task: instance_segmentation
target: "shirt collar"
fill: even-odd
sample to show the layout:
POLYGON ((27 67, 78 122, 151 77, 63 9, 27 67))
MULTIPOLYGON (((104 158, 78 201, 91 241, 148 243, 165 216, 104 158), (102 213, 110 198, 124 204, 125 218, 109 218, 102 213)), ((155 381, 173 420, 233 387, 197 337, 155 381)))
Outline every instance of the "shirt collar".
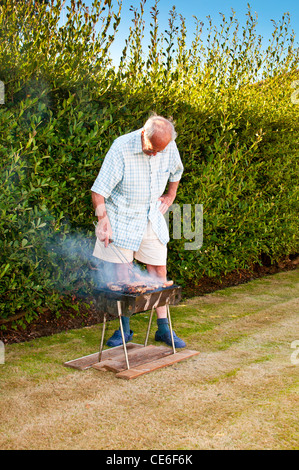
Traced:
POLYGON ((138 130, 137 130, 135 135, 134 138, 134 153, 143 153, 142 146, 141 137, 141 133, 143 129, 142 128, 138 130))

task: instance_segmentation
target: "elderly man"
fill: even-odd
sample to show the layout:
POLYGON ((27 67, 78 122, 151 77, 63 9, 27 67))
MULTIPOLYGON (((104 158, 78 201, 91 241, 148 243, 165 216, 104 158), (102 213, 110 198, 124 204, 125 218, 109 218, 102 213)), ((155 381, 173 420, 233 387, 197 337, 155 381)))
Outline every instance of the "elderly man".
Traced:
MULTIPOLYGON (((97 238, 93 255, 109 263, 114 263, 121 279, 123 266, 109 245, 110 239, 123 252, 127 260, 131 262, 135 259, 145 264, 149 273, 158 277, 162 281, 166 281, 167 243, 169 239, 168 229, 164 215, 175 199, 178 185, 183 171, 183 167, 175 141, 176 133, 172 122, 161 116, 153 115, 146 122, 143 128, 117 138, 113 143, 105 158, 100 171, 91 189, 92 193, 92 200, 98 219, 96 231, 97 238), (163 193, 169 180, 167 194, 163 193)), ((166 307, 157 307, 157 320, 158 330, 155 335, 155 340, 171 345, 171 337, 168 323, 166 307)), ((126 342, 132 340, 133 332, 130 328, 130 317, 122 317, 122 322, 126 342)), ((122 344, 121 331, 117 330, 107 342, 107 346, 116 346, 122 344)), ((180 348, 187 346, 173 331, 175 347, 180 348)))

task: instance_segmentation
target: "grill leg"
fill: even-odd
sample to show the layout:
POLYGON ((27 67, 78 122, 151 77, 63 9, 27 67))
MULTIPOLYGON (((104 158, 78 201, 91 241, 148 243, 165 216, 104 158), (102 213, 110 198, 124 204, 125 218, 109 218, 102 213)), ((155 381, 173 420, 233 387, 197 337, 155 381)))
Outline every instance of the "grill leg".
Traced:
POLYGON ((127 351, 124 334, 123 327, 121 319, 122 314, 121 309, 121 302, 119 301, 117 301, 118 314, 119 318, 120 328, 123 342, 123 346, 124 350, 125 358, 127 366, 127 369, 130 369, 129 364, 127 351))
POLYGON ((169 304, 166 304, 168 320, 169 320, 169 326, 171 335, 172 345, 173 352, 174 354, 176 353, 175 344, 174 346, 173 332, 171 320, 169 304))
POLYGON ((144 347, 147 346, 148 339, 150 331, 152 320, 153 314, 155 307, 154 305, 151 310, 148 326, 145 340, 144 347))
POLYGON ((98 362, 101 362, 103 347, 104 338, 106 325, 106 313, 104 313, 103 323, 102 332, 101 341, 100 345, 99 358, 98 362))

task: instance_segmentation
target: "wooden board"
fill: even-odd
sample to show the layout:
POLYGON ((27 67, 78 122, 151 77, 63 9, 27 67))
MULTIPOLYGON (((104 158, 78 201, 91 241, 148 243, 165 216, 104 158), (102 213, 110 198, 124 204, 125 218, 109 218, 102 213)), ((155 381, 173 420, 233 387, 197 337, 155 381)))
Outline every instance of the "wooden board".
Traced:
POLYGON ((122 345, 113 348, 107 349, 102 352, 102 361, 98 362, 99 356, 99 352, 64 363, 65 367, 71 367, 80 370, 84 370, 92 367, 93 368, 100 371, 111 371, 115 373, 115 377, 127 380, 133 379, 142 375, 164 367, 169 366, 178 362, 199 354, 197 351, 185 349, 174 354, 171 347, 163 346, 158 346, 150 345, 145 347, 141 344, 133 343, 127 343, 127 350, 130 368, 128 370, 126 364, 124 350, 122 345))
POLYGON ((129 380, 137 377, 144 374, 149 373, 153 371, 173 364, 199 354, 199 352, 190 350, 186 350, 179 352, 174 353, 176 354, 171 354, 167 356, 145 364, 141 364, 132 368, 116 373, 116 377, 119 378, 129 380))
MULTIPOLYGON (((157 347, 157 346, 150 345, 145 347, 128 350, 128 359, 130 368, 143 364, 147 364, 148 363, 156 360, 168 355, 173 354, 172 349, 162 346, 157 347)), ((99 363, 91 365, 94 369, 104 369, 112 371, 116 373, 127 370, 127 366, 124 353, 116 357, 110 358, 99 363)))
MULTIPOLYGON (((93 364, 98 363, 99 365, 99 352, 97 352, 80 358, 69 361, 64 363, 64 366, 74 368, 80 370, 84 370, 89 368, 93 366, 93 364)), ((102 360, 101 362, 111 358, 124 357, 124 350, 122 345, 113 348, 102 350, 102 360)), ((129 343, 126 345, 129 352, 132 349, 138 348, 142 348, 143 345, 135 343, 129 343)))

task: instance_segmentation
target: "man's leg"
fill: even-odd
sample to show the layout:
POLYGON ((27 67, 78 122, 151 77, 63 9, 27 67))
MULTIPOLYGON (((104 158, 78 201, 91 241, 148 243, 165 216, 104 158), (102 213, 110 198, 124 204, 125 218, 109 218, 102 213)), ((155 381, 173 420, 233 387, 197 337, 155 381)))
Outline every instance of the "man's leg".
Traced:
MULTIPOLYGON (((128 265, 126 264, 121 264, 115 263, 115 269, 116 277, 117 281, 123 281, 128 283, 129 285, 130 279, 130 269, 128 265)), ((124 332, 126 334, 130 336, 133 332, 130 329, 130 317, 128 317, 122 316, 121 319, 124 332)), ((121 343, 122 345, 122 340, 121 343)))
MULTIPOLYGON (((166 306, 161 306, 156 308, 157 314, 157 322, 158 330, 155 335, 155 341, 162 341, 169 345, 172 345, 171 335, 169 326, 169 322, 167 316, 167 310, 166 306)), ((151 265, 147 264, 147 269, 149 273, 154 275, 159 278, 164 283, 167 279, 167 271, 166 266, 159 266, 151 265)), ((186 346, 185 342, 176 336, 177 335, 173 332, 174 343, 176 348, 182 348, 186 346)))
MULTIPOLYGON (((106 282, 114 282, 122 281, 129 284, 130 282, 130 274, 129 265, 115 262, 102 261, 102 266, 103 276, 106 282)), ((126 342, 130 341, 133 336, 133 332, 130 328, 130 317, 121 316, 121 320, 126 342)), ((123 344, 120 328, 114 332, 114 333, 106 342, 107 345, 113 347, 118 346, 123 344)))
MULTIPOLYGON (((154 276, 159 278, 164 283, 167 279, 167 271, 166 266, 156 266, 148 264, 146 266, 149 273, 149 274, 153 274, 154 276)), ((160 306, 162 307, 157 307, 156 312, 157 310, 157 317, 158 319, 163 318, 167 319, 167 313, 166 306, 160 306)))
MULTIPOLYGON (((127 282, 129 285, 130 279, 130 273, 129 268, 127 264, 123 264, 112 262, 105 261, 101 261, 101 269, 103 280, 111 282, 115 281, 116 282, 120 281, 127 282)), ((131 334, 130 328, 129 317, 122 316, 121 319, 123 327, 125 333, 129 335, 131 334)))

